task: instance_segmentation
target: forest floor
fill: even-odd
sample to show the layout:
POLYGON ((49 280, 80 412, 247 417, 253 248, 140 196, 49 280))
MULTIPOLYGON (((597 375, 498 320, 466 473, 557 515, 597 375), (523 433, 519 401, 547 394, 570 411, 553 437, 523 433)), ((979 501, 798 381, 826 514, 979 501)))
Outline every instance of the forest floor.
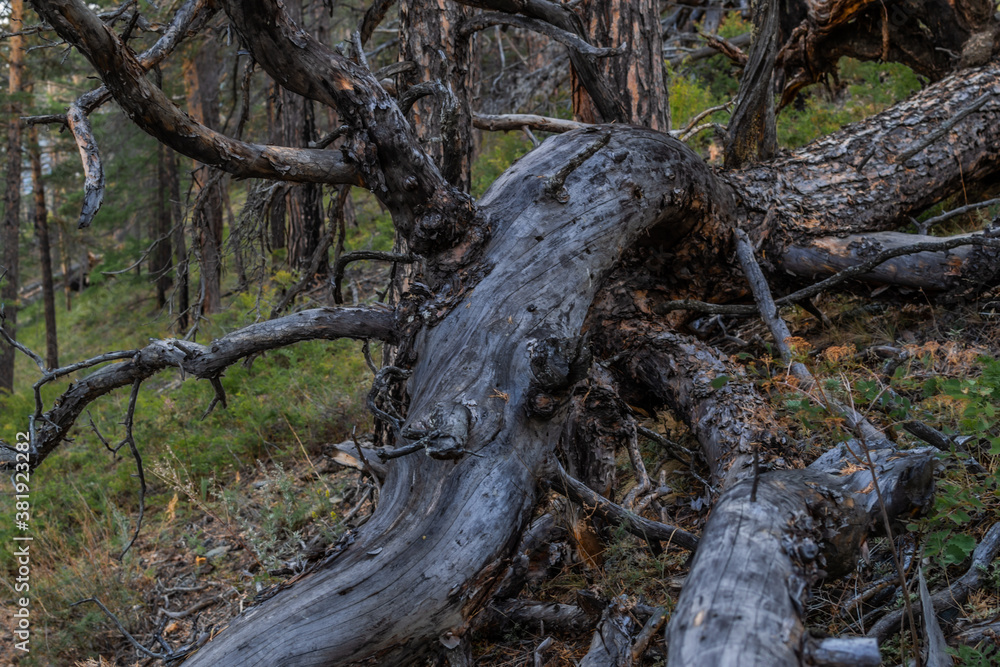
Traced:
MULTIPOLYGON (((136 423, 140 443, 146 438, 147 508, 140 537, 122 562, 116 556, 135 523, 133 461, 108 457, 97 468, 83 466, 81 456, 92 460, 96 440, 78 427, 77 442, 35 474, 36 485, 53 485, 53 476, 73 470, 74 477, 61 492, 73 507, 55 519, 56 505, 37 510, 35 521, 51 527, 41 532, 33 577, 39 579, 32 654, 26 656, 0 645, 0 665, 146 664, 94 604, 68 605, 91 596, 100 598, 143 645, 154 648, 157 635, 176 650, 205 632, 216 633, 242 610, 304 576, 345 542, 371 511, 376 490, 362 472, 338 465, 335 444, 370 429, 361 401, 366 383, 362 361, 354 359, 353 390, 339 393, 333 427, 329 407, 295 413, 296 402, 317 406, 329 397, 309 369, 329 348, 263 356, 250 370, 226 376, 235 404, 199 423, 191 415, 203 411, 208 394, 184 395, 178 379, 164 379, 138 420, 157 418, 145 430, 136 423), (180 422, 196 444, 229 450, 198 459, 175 428, 180 422), (287 381, 290 373, 300 384, 287 395, 267 394, 268 384, 287 381), (252 446, 231 438, 250 428, 252 446), (282 408, 248 420, 262 405, 282 408), (108 483, 108 465, 122 479, 108 483)), ((837 297, 816 304, 831 319, 828 326, 799 308, 787 313, 798 352, 829 391, 847 397, 903 444, 911 440, 882 399, 888 386, 909 401, 911 413, 944 432, 973 436, 957 441, 988 470, 986 475, 971 474, 959 463, 964 453, 943 453, 936 506, 927 516, 915 518, 932 591, 965 572, 975 542, 1000 515, 1000 491, 997 487, 1000 441, 993 416, 1000 401, 1000 314, 996 303, 961 304, 948 308, 872 302, 867 298, 837 297)), ((553 514, 558 525, 544 545, 531 554, 532 569, 521 599, 577 605, 584 599, 610 600, 616 596, 670 612, 683 584, 689 554, 675 549, 654 556, 646 544, 614 526, 598 525, 553 492, 539 505, 538 514, 553 514)), ((839 424, 795 392, 778 360, 771 357, 764 326, 749 318, 727 321, 724 334, 716 323, 695 321, 707 338, 743 362, 761 391, 769 395, 784 415, 777 433, 799 445, 786 460, 764 461, 769 468, 806 465, 839 435, 839 424)), ((893 572, 888 539, 871 539, 866 558, 850 576, 820 585, 810 603, 808 624, 815 633, 859 633, 900 601, 895 584, 881 582, 893 572)), ((476 664, 491 667, 522 665, 571 666, 588 651, 594 626, 572 633, 494 621, 472 644, 476 664)), ((701 482, 706 469, 681 463, 651 440, 640 446, 647 472, 667 490, 658 499, 660 511, 646 514, 698 533, 706 522, 712 491, 701 482)), ((972 596, 945 631, 996 620, 1000 612, 1000 567, 992 566, 988 585, 972 596)), ((646 425, 687 449, 698 449, 683 427, 669 416, 636 414, 646 425)), ((635 482, 627 454, 620 453, 616 498, 621 499, 635 482)), ((638 664, 663 665, 665 647, 659 631, 638 664)), ((94 421, 111 431, 123 405, 121 399, 102 408, 94 421)), ((980 649, 962 664, 988 664, 990 648, 980 649)), ((898 639, 883 653, 888 665, 898 654, 898 639)), ((357 275, 356 280, 376 284, 377 276, 357 275)), ((336 354, 359 356, 357 346, 336 354)), ((919 547, 899 542, 902 551, 919 547)))

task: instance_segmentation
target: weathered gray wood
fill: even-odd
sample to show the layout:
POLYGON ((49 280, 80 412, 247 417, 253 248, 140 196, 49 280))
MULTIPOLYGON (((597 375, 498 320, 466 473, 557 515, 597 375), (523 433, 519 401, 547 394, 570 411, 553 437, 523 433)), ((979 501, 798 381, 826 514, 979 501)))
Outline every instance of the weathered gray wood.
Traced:
MULTIPOLYGON (((805 602, 811 585, 828 573, 849 570, 879 506, 869 501, 871 474, 867 469, 839 478, 817 466, 811 470, 776 471, 763 474, 757 482, 745 479, 723 493, 715 505, 667 631, 669 651, 668 666, 698 665, 779 667, 800 665, 800 647, 804 637, 805 602)), ((935 456, 927 449, 904 454, 883 450, 873 453, 883 496, 887 499, 890 515, 928 498, 935 456)))
POLYGON ((464 408, 471 414, 469 437, 463 448, 474 453, 452 461, 435 459, 419 454, 392 460, 377 511, 359 532, 355 544, 311 579, 312 585, 282 592, 229 626, 226 641, 210 644, 192 658, 191 665, 273 664, 278 665, 337 664, 376 654, 383 665, 415 660, 444 639, 464 635, 471 612, 485 600, 530 513, 542 461, 553 449, 563 428, 555 413, 535 417, 539 404, 564 401, 555 375, 536 386, 530 351, 545 340, 574 340, 603 277, 614 267, 618 253, 657 223, 694 224, 688 215, 689 193, 711 185, 712 176, 684 145, 664 135, 639 128, 613 126, 572 132, 552 138, 498 179, 479 203, 494 232, 484 251, 483 264, 494 268, 469 291, 441 295, 455 306, 439 321, 431 321, 417 336, 418 359, 407 387, 412 398, 406 427, 418 427, 434 414, 464 408), (587 155, 555 193, 539 174, 553 176, 576 158, 587 155), (282 634, 261 638, 259 628, 281 622, 282 634), (377 633, 357 632, 359 627, 381 628, 377 633), (483 354, 494 361, 483 367, 483 354), (384 604, 390 590, 394 604, 384 604))
MULTIPOLYGON (((1000 553, 1000 523, 995 523, 989 530, 974 550, 969 570, 946 588, 933 594, 930 601, 936 614, 964 603, 968 598, 969 594, 981 587, 985 583, 984 570, 1000 553)), ((902 609, 888 613, 872 626, 866 635, 877 639, 880 643, 900 631, 903 615, 902 609)), ((922 615, 922 608, 913 608, 914 615, 918 618, 922 615)))
POLYGON ((628 613, 629 609, 627 598, 621 596, 614 599, 604 612, 592 639, 589 651, 580 663, 580 667, 630 667, 633 663, 631 648, 631 636, 634 624, 628 613))
POLYGON ((877 642, 869 638, 859 637, 832 637, 819 640, 811 639, 807 642, 804 651, 807 663, 821 667, 876 667, 881 664, 881 655, 879 651, 877 642))

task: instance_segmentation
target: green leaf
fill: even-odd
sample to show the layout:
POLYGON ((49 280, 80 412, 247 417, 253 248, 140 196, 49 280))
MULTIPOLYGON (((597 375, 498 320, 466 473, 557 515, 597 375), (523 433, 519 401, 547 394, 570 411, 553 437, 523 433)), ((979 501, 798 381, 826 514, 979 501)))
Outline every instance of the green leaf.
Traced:
POLYGON ((729 376, 725 375, 718 375, 711 381, 711 385, 713 389, 718 389, 726 385, 730 380, 729 376))
POLYGON ((959 564, 966 560, 975 548, 976 542, 974 538, 963 534, 955 534, 946 543, 944 548, 943 559, 946 564, 959 564))

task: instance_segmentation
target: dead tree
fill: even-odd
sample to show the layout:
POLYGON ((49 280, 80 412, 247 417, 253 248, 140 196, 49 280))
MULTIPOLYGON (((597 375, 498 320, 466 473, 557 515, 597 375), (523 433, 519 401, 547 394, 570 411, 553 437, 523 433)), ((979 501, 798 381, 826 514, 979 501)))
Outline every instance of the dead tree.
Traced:
MULTIPOLYGON (((81 0, 32 1, 41 17, 88 59, 118 103, 142 129, 181 153, 239 177, 365 186, 391 211, 397 233, 421 259, 422 287, 395 305, 309 310, 246 327, 206 345, 170 339, 88 362, 113 362, 72 385, 49 411, 38 397, 30 462, 35 467, 54 451, 88 403, 117 388, 133 387, 163 368, 182 368, 188 376, 210 379, 222 399, 221 371, 245 356, 312 338, 375 338, 397 346, 393 365, 379 370, 371 406, 386 429, 384 479, 379 507, 349 547, 308 577, 248 611, 186 661, 191 665, 413 664, 436 653, 464 656, 463 641, 503 575, 545 483, 569 487, 554 454, 564 437, 621 438, 621 415, 609 408, 607 429, 566 423, 582 416, 573 388, 592 380, 608 402, 615 396, 649 410, 672 409, 697 436, 721 494, 703 536, 683 596, 669 626, 671 665, 700 664, 708 648, 721 664, 800 664, 808 660, 801 604, 814 580, 843 570, 880 513, 889 518, 926 502, 931 489, 932 458, 920 451, 900 455, 865 421, 843 413, 857 436, 805 469, 762 472, 752 463, 773 427, 767 403, 724 355, 675 329, 679 307, 708 308, 747 296, 750 275, 765 318, 781 328, 760 272, 784 289, 788 270, 805 280, 836 270, 818 254, 827 251, 859 267, 855 275, 893 283, 916 266, 930 283, 977 265, 951 253, 952 244, 997 245, 991 237, 951 239, 893 258, 903 272, 880 271, 866 263, 890 253, 885 234, 960 188, 995 176, 1000 135, 1000 66, 993 64, 955 74, 888 111, 773 161, 718 175, 679 140, 654 130, 622 124, 587 126, 549 139, 506 172, 475 202, 441 174, 394 99, 363 63, 329 49, 293 24, 276 0, 230 0, 220 3, 257 63, 284 88, 334 109, 346 127, 342 142, 329 150, 256 145, 219 134, 181 111, 147 80, 142 64, 81 0), (405 387, 405 416, 379 407, 378 395, 405 387), (836 252, 847 234, 862 235, 873 253, 836 252), (841 475, 860 456, 864 470, 841 475), (873 480, 883 492, 881 505, 873 498, 873 480), (710 297, 714 304, 677 303, 710 297)), ((625 109, 601 82, 593 59, 617 55, 581 41, 582 27, 563 5, 545 1, 468 0, 564 43, 602 118, 618 118, 625 109)), ((673 542, 666 533, 658 546, 696 548, 695 536, 673 542)), ((0 452, 7 468, 15 464, 14 452, 0 452)), ((47 372, 52 380, 80 366, 47 372)))

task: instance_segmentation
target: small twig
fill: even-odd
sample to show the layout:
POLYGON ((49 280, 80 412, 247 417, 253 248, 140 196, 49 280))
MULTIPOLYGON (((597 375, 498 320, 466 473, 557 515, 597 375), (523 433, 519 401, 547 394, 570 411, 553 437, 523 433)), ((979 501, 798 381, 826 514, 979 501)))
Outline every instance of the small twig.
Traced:
POLYGON ((333 277, 334 291, 334 300, 336 304, 343 304, 343 297, 341 287, 347 264, 361 260, 373 260, 386 261, 394 263, 411 263, 418 260, 419 256, 411 254, 371 251, 354 251, 345 253, 338 258, 335 264, 333 277))
POLYGON ((200 419, 204 420, 213 410, 217 404, 221 404, 224 410, 227 408, 227 404, 225 392, 219 376, 209 378, 215 393, 208 407, 200 419))
POLYGON ((921 223, 918 223, 918 227, 926 231, 936 224, 946 221, 957 216, 1000 203, 1000 198, 995 198, 986 201, 970 204, 960 207, 926 220, 921 223))
POLYGON ((378 475, 368 460, 361 446, 356 437, 356 425, 352 430, 352 440, 363 467, 370 477, 378 495, 381 493, 381 486, 378 475))
POLYGON ((121 561, 133 545, 139 534, 144 516, 144 503, 146 491, 146 486, 141 456, 135 443, 133 433, 134 414, 140 386, 142 381, 138 378, 133 384, 132 390, 124 424, 126 432, 123 442, 128 444, 137 466, 137 475, 140 483, 138 516, 134 533, 118 558, 121 561))
POLYGON ((539 33, 547 36, 582 55, 591 59, 612 57, 623 54, 628 50, 627 44, 623 43, 619 47, 611 48, 596 47, 588 43, 576 34, 558 28, 547 22, 518 15, 496 12, 484 12, 464 21, 459 25, 458 34, 462 37, 467 37, 476 32, 498 25, 507 25, 539 33))
MULTIPOLYGON (((913 614, 912 606, 908 595, 904 569, 897 550, 893 547, 891 550, 894 564, 898 573, 906 614, 910 625, 913 644, 913 650, 916 667, 922 667, 916 623, 913 614)), ((864 433, 860 428, 857 433, 872 479, 873 487, 877 497, 884 528, 890 544, 894 544, 894 539, 891 524, 878 480, 877 471, 870 452, 864 433)))
POLYGON ((593 511, 610 525, 621 525, 629 532, 650 543, 662 541, 673 543, 691 551, 695 550, 699 541, 698 537, 680 528, 650 520, 635 514, 605 498, 568 474, 559 462, 553 459, 550 464, 549 477, 554 489, 589 510, 593 511))
POLYGON ((670 457, 687 465, 693 465, 695 458, 694 452, 676 443, 648 428, 637 424, 636 429, 637 433, 653 441, 662 447, 670 457), (683 456, 677 453, 682 452, 683 456))
POLYGON ((666 611, 661 607, 657 607, 644 625, 642 629, 636 637, 631 648, 631 656, 634 663, 638 664, 643 654, 651 641, 663 625, 666 619, 666 611))
POLYGON ((379 407, 376 402, 379 396, 388 392, 388 386, 391 380, 396 379, 406 380, 411 375, 411 371, 406 370, 393 366, 384 366, 377 373, 371 389, 366 398, 367 406, 372 413, 391 427, 398 440, 403 440, 401 429, 402 417, 396 414, 391 414, 379 407))
POLYGON ((895 162, 896 164, 903 165, 914 156, 921 152, 942 137, 963 119, 980 108, 993 96, 992 91, 984 94, 968 106, 961 110, 956 115, 932 132, 922 141, 914 147, 900 154, 895 162))
POLYGON ((638 444, 636 434, 636 430, 630 428, 631 432, 628 437, 626 446, 629 456, 631 464, 636 476, 638 484, 630 490, 622 501, 622 505, 627 508, 633 508, 638 495, 645 493, 651 486, 650 479, 638 448, 638 444))
POLYGON ((356 62, 367 70, 371 71, 363 48, 361 37, 359 31, 355 31, 351 36, 353 49, 356 62))
POLYGON ((348 133, 351 128, 347 125, 342 125, 327 134, 319 140, 315 142, 310 142, 308 147, 311 148, 320 149, 325 148, 338 138, 348 133))
POLYGON ((92 602, 98 605, 103 612, 109 617, 118 629, 137 650, 147 657, 166 661, 178 658, 181 656, 171 653, 156 653, 149 650, 137 641, 124 627, 114 614, 108 610, 106 606, 101 601, 96 598, 87 598, 71 604, 70 607, 74 607, 88 602, 92 602))
POLYGON ((373 374, 377 376, 378 370, 371 356, 370 347, 370 339, 365 338, 363 343, 362 350, 366 364, 373 374))
POLYGON ((547 179, 545 187, 546 192, 554 197, 561 203, 565 203, 569 198, 564 186, 566 180, 570 174, 609 143, 612 133, 607 132, 589 146, 574 156, 555 174, 547 179))
POLYGON ((417 70, 416 64, 412 61, 401 61, 392 63, 377 70, 374 75, 376 79, 380 81, 387 78, 400 74, 417 70))

